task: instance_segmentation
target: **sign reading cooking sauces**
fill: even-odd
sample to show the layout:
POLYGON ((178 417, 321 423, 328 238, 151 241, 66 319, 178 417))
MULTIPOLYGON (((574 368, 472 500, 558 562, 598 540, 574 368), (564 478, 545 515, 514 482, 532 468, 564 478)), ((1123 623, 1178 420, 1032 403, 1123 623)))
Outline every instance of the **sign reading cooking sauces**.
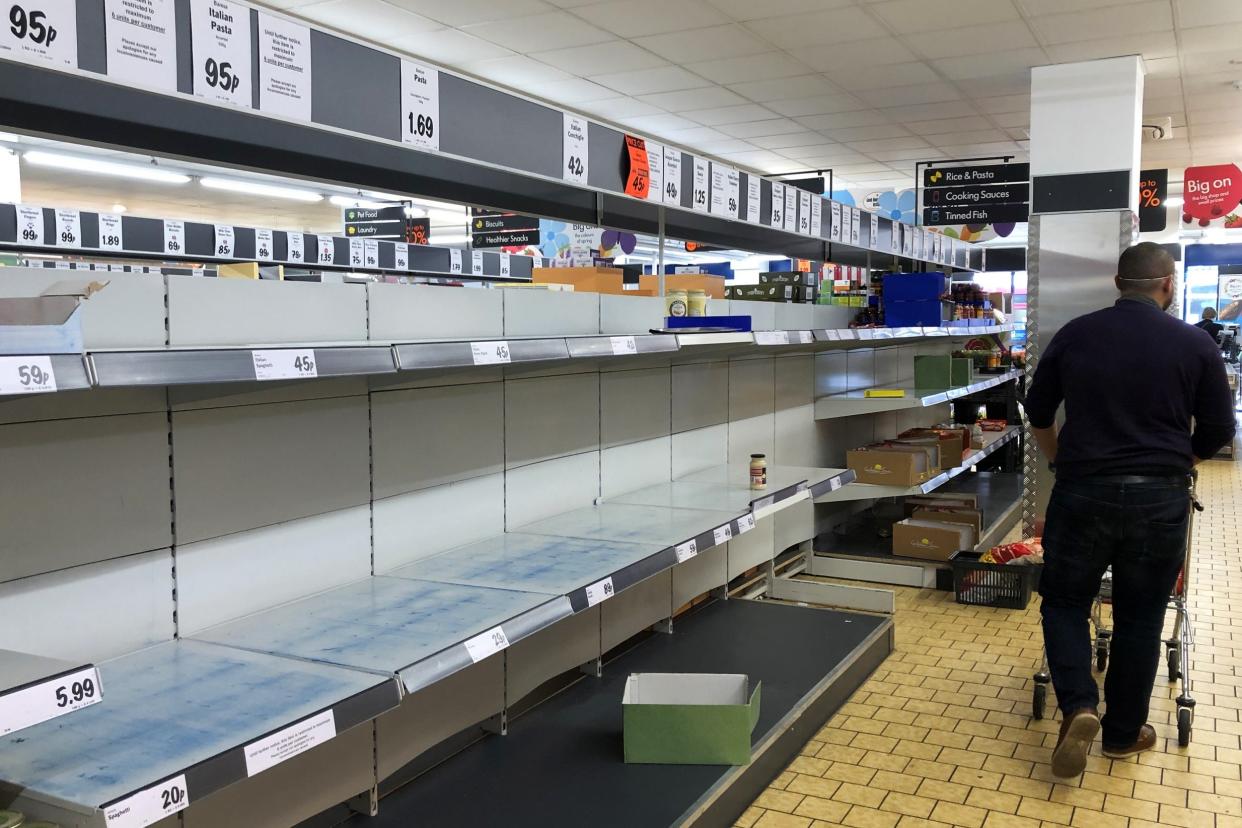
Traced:
POLYGON ((1029 163, 930 168, 923 172, 923 224, 929 226, 1026 222, 1029 216, 1029 163))

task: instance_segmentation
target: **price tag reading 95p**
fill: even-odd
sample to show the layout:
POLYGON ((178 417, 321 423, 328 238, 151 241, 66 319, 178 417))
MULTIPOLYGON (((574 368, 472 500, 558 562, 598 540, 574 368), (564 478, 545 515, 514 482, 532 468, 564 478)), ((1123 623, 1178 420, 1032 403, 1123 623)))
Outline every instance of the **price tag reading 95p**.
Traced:
POLYGON ((481 342, 471 342, 473 365, 507 364, 511 362, 511 355, 507 341, 485 341, 481 342))
POLYGON ((105 823, 108 828, 143 828, 185 809, 190 803, 185 774, 178 776, 134 794, 105 808, 105 823))
POLYGON ((278 350, 252 350, 252 358, 256 380, 261 381, 314 378, 318 377, 316 356, 313 349, 280 349, 278 350))
POLYGON ((490 630, 466 641, 464 644, 473 662, 476 663, 489 656, 508 648, 509 642, 502 628, 498 626, 490 630))

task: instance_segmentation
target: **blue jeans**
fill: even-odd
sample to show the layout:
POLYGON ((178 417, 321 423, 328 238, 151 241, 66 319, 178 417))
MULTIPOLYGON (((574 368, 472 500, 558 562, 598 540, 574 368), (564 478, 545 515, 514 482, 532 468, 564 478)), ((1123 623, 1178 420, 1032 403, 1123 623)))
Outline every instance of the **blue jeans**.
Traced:
POLYGON ((1190 508, 1188 483, 1182 478, 1169 478, 1167 482, 1124 483, 1088 479, 1057 482, 1050 497, 1043 540, 1045 561, 1040 584, 1042 625, 1052 681, 1062 714, 1099 705, 1099 692, 1093 676, 1089 613, 1107 567, 1113 567, 1112 605, 1114 629, 1105 686, 1106 712, 1102 719, 1102 740, 1107 747, 1124 747, 1133 743, 1147 719, 1150 697, 1159 663, 1161 634, 1168 601, 1183 562, 1190 508))

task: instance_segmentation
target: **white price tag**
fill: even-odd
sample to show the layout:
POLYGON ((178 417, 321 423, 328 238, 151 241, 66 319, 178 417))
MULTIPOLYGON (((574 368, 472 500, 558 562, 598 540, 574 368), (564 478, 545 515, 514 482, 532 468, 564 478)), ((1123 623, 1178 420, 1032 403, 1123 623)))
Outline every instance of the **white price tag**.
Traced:
POLYGON ((785 345, 789 344, 787 331, 782 330, 778 331, 754 331, 754 338, 757 345, 785 345))
POLYGON ((143 828, 185 809, 190 803, 185 775, 183 774, 134 794, 127 798, 105 808, 105 823, 107 828, 143 828))
POLYGON ((403 60, 401 66, 402 126, 402 141, 420 148, 435 151, 439 150, 440 122, 439 71, 420 64, 403 60))
POLYGON ((658 203, 663 200, 664 181, 663 168, 664 147, 660 144, 646 139, 645 143, 648 156, 649 182, 647 199, 658 203))
POLYGON ((698 554, 696 539, 691 539, 676 546, 674 550, 677 562, 681 563, 694 557, 698 554))
POLYGON ((305 263, 305 243, 303 234, 296 232, 286 232, 287 250, 286 260, 295 263, 305 263))
POLYGON ((841 337, 839 331, 834 329, 829 329, 825 331, 828 341, 840 341, 841 337))
POLYGON ((834 241, 844 241, 842 215, 842 206, 839 202, 832 201, 830 204, 830 238, 834 241))
POLYGON ((761 180, 757 175, 747 173, 747 200, 746 221, 753 224, 760 224, 761 180))
POLYGON ((511 274, 511 254, 503 252, 499 254, 500 259, 499 268, 499 274, 501 278, 509 278, 511 274))
POLYGON ((96 668, 87 668, 71 674, 39 683, 0 697, 0 736, 26 728, 66 713, 98 703, 103 697, 96 668))
POLYGON ((490 630, 466 641, 464 644, 474 664, 489 656, 508 648, 509 642, 502 628, 498 626, 490 630))
POLYGON ((861 238, 861 211, 855 207, 850 207, 850 243, 856 246, 860 244, 861 238))
POLYGON ((79 210, 74 209, 55 209, 57 234, 56 245, 63 247, 82 247, 82 240, 79 210))
POLYGON ((379 266, 378 256, 379 252, 379 240, 367 239, 363 241, 364 251, 364 266, 369 269, 377 269, 379 266))
POLYGON ((191 42, 194 68, 193 89, 196 96, 249 108, 252 104, 252 92, 251 17, 249 8, 226 0, 191 0, 190 7, 191 42))
POLYGON ((462 260, 463 258, 461 249, 449 248, 450 260, 449 273, 454 274, 462 274, 462 260))
POLYGON ((233 226, 227 225, 215 225, 214 230, 214 256, 221 258, 232 258, 234 254, 234 243, 235 239, 233 226))
POLYGON ((563 179, 581 185, 587 185, 589 172, 588 125, 587 119, 567 113, 563 113, 563 179))
POLYGON ((123 249, 122 216, 114 214, 99 214, 99 222, 98 233, 99 249, 119 251, 123 249))
POLYGON ((278 350, 252 350, 252 359, 256 380, 261 381, 314 378, 318 377, 316 356, 313 349, 280 349, 278 350))
POLYGON ((312 70, 310 28, 266 13, 260 12, 258 16, 259 42, 259 109, 264 112, 310 122, 312 114, 312 70))
POLYGON ((738 519, 738 535, 743 534, 755 528, 755 519, 753 514, 749 513, 738 519))
POLYGON ((409 245, 405 243, 394 243, 394 269, 401 271, 408 271, 409 267, 409 245))
POLYGON ((813 333, 810 331, 798 331, 797 333, 800 344, 809 344, 813 343, 814 339, 813 333))
POLYGON ((725 177, 725 205, 727 218, 744 218, 745 214, 741 213, 740 194, 740 172, 735 168, 727 167, 725 177))
POLYGON ((716 162, 709 162, 710 197, 709 202, 709 212, 714 215, 728 215, 725 206, 725 177, 726 171, 724 165, 716 162))
POLYGON ((637 352, 635 336, 615 336, 610 338, 612 353, 617 356, 635 355, 637 352))
POLYGON ((879 215, 872 212, 869 216, 869 245, 870 249, 879 249, 879 215))
POLYGON ((363 240, 358 238, 348 238, 349 248, 349 256, 348 263, 350 267, 362 267, 364 262, 364 249, 363 240))
POLYGON ((183 221, 175 220, 163 220, 164 253, 171 255, 178 256, 185 254, 185 227, 183 221))
POLYGON ((328 710, 290 726, 244 747, 247 776, 254 776, 335 737, 336 729, 333 710, 328 710))
POLYGON ((680 150, 665 146, 663 158, 664 196, 664 203, 676 206, 681 206, 681 170, 682 154, 680 150))
POLYGON ((108 76, 115 81, 160 89, 167 92, 177 92, 177 67, 176 18, 174 0, 103 0, 105 60, 108 76))
POLYGON ((818 195, 813 195, 811 203, 811 217, 809 234, 814 237, 819 237, 822 231, 822 215, 823 199, 818 195))
POLYGON ((706 159, 695 156, 693 160, 692 181, 692 209, 697 212, 709 213, 709 163, 706 159))
POLYGON ((798 188, 792 186, 786 185, 784 189, 784 208, 783 217, 785 230, 791 232, 795 230, 797 222, 798 188))
POLYGON ((587 586, 585 589, 588 607, 593 606, 614 596, 614 586, 611 576, 597 583, 587 586))
POLYGON ((472 357, 474 365, 507 364, 511 362, 511 355, 507 341, 484 341, 480 342, 471 342, 472 357))
MULTIPOLYGON (((255 251, 256 259, 260 261, 273 261, 275 253, 274 236, 272 229, 255 229, 255 251)), ((286 236, 291 237, 296 234, 291 233, 286 236)))
POLYGON ((798 193, 799 204, 798 209, 798 222, 797 226, 798 232, 804 235, 810 235, 811 231, 810 215, 811 211, 811 193, 800 189, 799 188, 798 193))
POLYGON ((42 208, 36 206, 18 205, 16 209, 17 219, 17 233, 16 238, 18 243, 26 245, 43 245, 44 228, 42 208))
POLYGON ((715 545, 720 545, 732 539, 732 531, 731 524, 728 523, 713 530, 713 538, 715 545))
POLYGON ((773 182, 771 186, 771 202, 770 219, 769 223, 772 228, 779 229, 783 229, 784 225, 784 206, 785 202, 784 193, 785 185, 780 184, 773 182))
POLYGON ((40 0, 36 3, 20 2, 11 5, 5 25, 0 28, 0 57, 45 66, 49 63, 59 68, 77 69, 77 10, 75 0, 40 0))
POLYGON ((318 256, 317 260, 319 265, 332 265, 334 262, 334 250, 335 252, 334 238, 330 236, 321 235, 317 237, 318 241, 318 256))
POLYGON ((483 264, 483 252, 479 250, 471 250, 471 271, 472 275, 483 275, 484 271, 483 264))
POLYGON ((902 251, 902 238, 904 230, 904 225, 894 219, 890 226, 890 251, 895 254, 900 254, 902 251))

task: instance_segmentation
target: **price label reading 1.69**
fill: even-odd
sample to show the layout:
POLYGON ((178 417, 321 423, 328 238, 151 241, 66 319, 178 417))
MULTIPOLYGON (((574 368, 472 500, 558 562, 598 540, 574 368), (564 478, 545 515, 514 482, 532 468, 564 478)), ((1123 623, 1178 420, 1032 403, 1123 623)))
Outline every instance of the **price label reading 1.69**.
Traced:
POLYGON ((411 61, 402 61, 401 68, 402 120, 402 141, 427 150, 438 151, 440 138, 439 71, 411 61))
POLYGON ((256 381, 317 378, 319 373, 314 349, 278 349, 276 350, 255 350, 251 352, 256 381))
POLYGON ((22 356, 20 357, 0 357, 0 395, 11 395, 54 392, 58 390, 50 356, 22 356))

